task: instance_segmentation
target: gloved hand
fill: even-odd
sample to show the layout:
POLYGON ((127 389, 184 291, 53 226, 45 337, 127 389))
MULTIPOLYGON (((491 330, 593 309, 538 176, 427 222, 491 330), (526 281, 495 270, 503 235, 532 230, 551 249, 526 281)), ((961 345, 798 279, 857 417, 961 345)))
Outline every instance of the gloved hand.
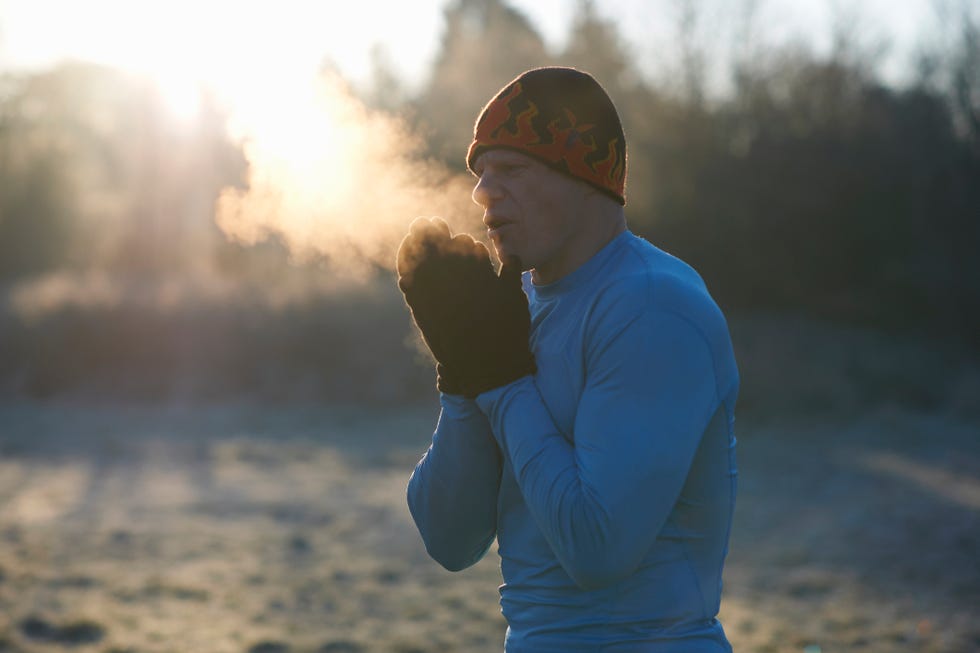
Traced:
POLYGON ((503 262, 499 276, 494 270, 487 247, 465 234, 453 236, 447 224, 440 219, 419 218, 414 221, 399 248, 396 262, 399 286, 411 311, 414 320, 437 363, 437 387, 442 392, 473 397, 487 390, 504 385, 537 370, 528 344, 530 324, 527 298, 522 288, 520 262, 517 258, 503 262))

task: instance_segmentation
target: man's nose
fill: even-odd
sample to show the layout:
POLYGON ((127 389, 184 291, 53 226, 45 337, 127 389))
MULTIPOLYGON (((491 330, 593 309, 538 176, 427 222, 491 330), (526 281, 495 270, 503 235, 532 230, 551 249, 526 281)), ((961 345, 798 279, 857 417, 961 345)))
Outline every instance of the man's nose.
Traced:
POLYGON ((501 196, 500 190, 493 181, 491 174, 484 173, 479 179, 472 192, 472 198, 475 203, 487 209, 501 196))

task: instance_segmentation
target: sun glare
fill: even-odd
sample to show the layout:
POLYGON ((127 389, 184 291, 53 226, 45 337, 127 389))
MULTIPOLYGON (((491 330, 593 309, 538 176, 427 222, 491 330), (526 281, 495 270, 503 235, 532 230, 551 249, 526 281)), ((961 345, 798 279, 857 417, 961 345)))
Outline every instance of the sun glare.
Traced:
MULTIPOLYGON (((281 107, 289 101, 313 99, 308 89, 297 90, 300 85, 310 86, 324 65, 333 65, 365 75, 369 69, 369 45, 378 42, 402 44, 406 32, 418 32, 419 11, 404 7, 389 7, 373 0, 367 0, 345 8, 343 18, 332 3, 285 0, 275 3, 242 3, 229 0, 150 2, 143 0, 92 0, 82 3, 59 0, 35 0, 4 9, 14 24, 24 25, 6 47, 60 53, 61 57, 97 62, 136 73, 150 80, 157 88, 165 107, 180 121, 191 121, 199 114, 205 94, 239 116, 239 124, 248 117, 253 123, 295 119, 294 110, 311 120, 307 109, 293 107, 284 112, 281 107), (383 6, 383 20, 377 19, 383 6)), ((279 129, 300 129, 295 125, 279 129)))
POLYGON ((228 237, 250 244, 278 234, 298 257, 309 253, 348 262, 351 270, 367 261, 387 266, 408 222, 416 215, 443 215, 463 221, 475 214, 469 177, 454 175, 436 163, 418 159, 419 143, 398 117, 367 109, 349 87, 370 69, 357 59, 373 42, 394 43, 396 35, 417 49, 418 14, 408 2, 390 6, 373 0, 356 3, 339 15, 335 4, 285 0, 275 3, 242 3, 229 0, 150 2, 143 0, 90 0, 84 4, 59 0, 32 0, 21 13, 34 17, 38 39, 64 57, 108 65, 144 77, 155 85, 161 102, 177 124, 194 125, 206 103, 220 108, 230 138, 241 145, 248 163, 246 185, 222 188, 212 216, 228 237), (53 15, 60 17, 56 25, 47 25, 53 15))
POLYGON ((151 81, 172 118, 186 124, 199 116, 205 94, 219 104, 230 118, 228 126, 231 137, 242 142, 282 180, 289 179, 291 200, 320 204, 338 194, 330 191, 345 180, 344 149, 351 146, 343 122, 350 118, 344 90, 323 75, 322 68, 330 50, 344 49, 356 36, 350 29, 342 36, 335 17, 318 4, 285 1, 274 6, 236 3, 226 0, 197 3, 179 0, 163 5, 115 0, 94 0, 92 12, 77 11, 76 19, 90 26, 90 50, 97 60, 133 71, 151 81), (94 20, 98 15, 117 15, 121 21, 111 23, 94 20))
POLYGON ((255 88, 241 97, 231 125, 232 133, 248 144, 250 161, 263 161, 264 169, 273 170, 279 187, 288 182, 290 192, 289 203, 302 214, 309 215, 327 212, 335 198, 342 196, 349 170, 349 157, 358 127, 338 81, 328 76, 306 78, 285 75, 264 88, 255 88))
POLYGON ((201 106, 201 83, 187 76, 167 74, 152 74, 152 79, 169 113, 182 122, 189 122, 198 116, 201 106))

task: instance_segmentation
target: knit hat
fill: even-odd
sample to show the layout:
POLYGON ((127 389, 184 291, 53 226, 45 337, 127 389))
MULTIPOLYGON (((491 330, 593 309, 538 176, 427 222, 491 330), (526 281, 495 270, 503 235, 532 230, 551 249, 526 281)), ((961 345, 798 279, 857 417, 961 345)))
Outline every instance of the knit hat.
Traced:
POLYGON ((473 141, 469 147, 466 159, 467 166, 471 171, 478 156, 489 149, 498 148, 512 149, 533 157, 561 172, 586 182, 625 205, 626 151, 625 137, 615 105, 600 84, 589 74, 572 68, 558 67, 541 67, 524 72, 502 88, 484 108, 475 124, 473 141))

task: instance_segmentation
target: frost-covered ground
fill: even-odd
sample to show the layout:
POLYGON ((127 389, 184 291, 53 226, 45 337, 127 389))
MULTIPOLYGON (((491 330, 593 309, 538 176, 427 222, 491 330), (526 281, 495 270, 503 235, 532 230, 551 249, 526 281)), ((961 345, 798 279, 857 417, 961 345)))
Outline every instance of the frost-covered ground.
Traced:
MULTIPOLYGON (((228 405, 186 408, 56 402, 0 405, 0 651, 268 653, 501 651, 504 624, 497 605, 498 561, 493 551, 475 568, 454 575, 427 559, 404 504, 404 488, 410 470, 429 441, 436 405, 393 408, 228 405)), ((831 419, 740 420, 740 494, 721 617, 738 652, 966 652, 980 650, 980 423, 970 418, 885 407, 831 419)))

